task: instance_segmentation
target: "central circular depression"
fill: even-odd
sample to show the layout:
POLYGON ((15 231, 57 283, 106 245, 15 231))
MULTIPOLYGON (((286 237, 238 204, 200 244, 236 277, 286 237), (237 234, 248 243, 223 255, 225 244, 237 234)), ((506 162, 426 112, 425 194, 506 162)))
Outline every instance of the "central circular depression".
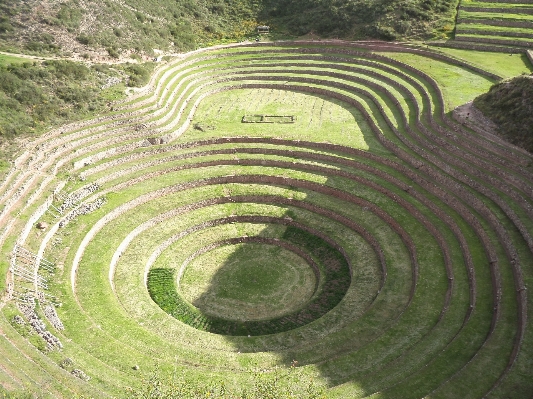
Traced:
POLYGON ((234 245, 225 245, 199 255, 190 262, 180 282, 179 290, 182 296, 205 314, 229 320, 243 321, 248 320, 265 320, 291 313, 303 307, 313 296, 317 283, 315 272, 305 259, 288 249, 277 245, 254 243, 241 243, 234 245))
MULTIPOLYGON (((351 282, 351 266, 342 248, 336 243, 319 231, 301 224, 293 220, 259 216, 241 216, 248 221, 263 222, 285 225, 284 233, 278 238, 245 235, 213 242, 196 250, 177 268, 162 267, 150 268, 146 278, 147 289, 151 297, 166 313, 195 328, 214 333, 228 335, 260 335, 273 334, 294 329, 309 323, 321 317, 335 307, 343 298, 351 282), (249 284, 249 273, 240 270, 251 256, 235 256, 234 271, 231 264, 227 271, 216 276, 217 261, 212 262, 211 268, 216 270, 197 280, 206 288, 186 299, 181 288, 182 280, 191 263, 204 254, 209 255, 218 248, 235 246, 245 244, 242 248, 246 248, 250 244, 258 244, 263 248, 271 246, 281 248, 280 253, 293 259, 292 267, 298 266, 300 276, 294 278, 294 282, 301 278, 308 283, 301 289, 304 295, 298 295, 289 288, 292 284, 285 281, 287 271, 277 270, 271 278, 264 276, 259 277, 271 288, 258 291, 257 275, 255 284, 249 284), (229 306, 231 301, 237 300, 242 302, 257 293, 256 301, 248 306, 249 314, 272 302, 268 297, 277 299, 280 316, 270 309, 270 313, 256 314, 253 319, 238 315, 240 306, 229 306), (193 305, 194 300, 201 304, 202 296, 208 297, 209 290, 220 295, 215 295, 217 303, 228 309, 225 315, 211 310, 209 313, 193 305), (231 296, 226 293, 248 277, 247 287, 239 294, 233 290, 231 296), (314 273, 314 283, 307 285, 312 279, 304 276, 309 273, 314 273), (277 289, 273 287, 275 281, 283 283, 277 289), (295 255, 303 259, 307 265, 292 256, 295 255), (236 281, 225 283, 234 276, 236 281), (290 308, 282 309, 287 304, 290 308)), ((186 291, 194 291, 186 286, 196 286, 192 274, 184 285, 186 291)), ((181 238, 206 226, 202 224, 192 228, 185 234, 179 234, 181 238)), ((227 224, 230 219, 222 219, 209 223, 209 225, 227 224)), ((200 273, 203 262, 199 262, 195 269, 200 273)), ((253 254, 254 262, 260 262, 259 255, 253 254)), ((275 264, 270 257, 266 264, 275 264)), ((227 258, 222 257, 222 264, 227 263, 227 258)), ((191 250, 195 246, 191 241, 191 250)))

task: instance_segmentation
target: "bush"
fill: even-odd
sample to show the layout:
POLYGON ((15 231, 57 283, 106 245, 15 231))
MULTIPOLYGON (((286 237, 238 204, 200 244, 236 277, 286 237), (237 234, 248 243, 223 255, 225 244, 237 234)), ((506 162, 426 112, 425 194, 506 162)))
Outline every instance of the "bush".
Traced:
POLYGON ((76 39, 80 44, 87 45, 91 46, 95 44, 95 42, 94 38, 83 33, 76 37, 76 39))
POLYGON ((3 33, 5 33, 13 31, 14 28, 13 27, 8 21, 0 21, 0 34, 3 33))
MULTIPOLYGON (((95 65, 90 69, 82 64, 65 60, 50 60, 41 64, 28 62, 0 67, 0 135, 6 139, 18 135, 42 131, 50 125, 84 117, 89 112, 97 112, 104 108, 105 104, 109 99, 110 93, 96 89, 107 81, 109 77, 116 76, 117 72, 113 71, 106 65, 95 65)), ((114 99, 119 98, 124 93, 117 88, 112 94, 114 99)))
POLYGON ((45 97, 43 93, 41 88, 31 82, 25 82, 14 95, 15 99, 21 104, 30 106, 35 105, 45 100, 45 97))
POLYGON ((61 5, 60 9, 57 15, 57 19, 62 26, 73 28, 78 28, 81 21, 82 16, 82 12, 79 6, 74 3, 71 2, 61 5))
POLYGON ((117 60, 120 56, 120 53, 114 48, 110 47, 106 49, 110 57, 117 58, 117 60))
POLYGON ((52 44, 45 43, 36 41, 30 41, 25 45, 26 49, 27 49, 31 51, 40 53, 43 52, 56 52, 59 48, 59 46, 52 44))
POLYGON ((85 65, 71 61, 67 60, 49 60, 44 63, 45 66, 59 78, 73 78, 77 80, 82 80, 86 78, 89 72, 89 70, 85 65))
POLYGON ((153 63, 147 63, 143 64, 129 64, 125 69, 126 73, 129 75, 128 86, 133 87, 141 87, 147 84, 150 78, 151 73, 153 69, 154 65, 153 63))

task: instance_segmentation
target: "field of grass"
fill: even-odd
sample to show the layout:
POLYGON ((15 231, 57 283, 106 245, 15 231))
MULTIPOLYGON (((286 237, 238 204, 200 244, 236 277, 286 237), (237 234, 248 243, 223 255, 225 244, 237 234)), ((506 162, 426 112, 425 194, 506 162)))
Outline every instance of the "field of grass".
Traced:
MULTIPOLYGON (((55 129, 27 144, 0 185, 0 236, 4 298, 0 312, 0 380, 9 392, 24 390, 46 397, 156 397, 165 391, 165 397, 334 398, 528 398, 532 385, 533 332, 529 315, 533 300, 527 289, 533 281, 532 155, 455 120, 448 111, 487 90, 505 65, 498 54, 490 69, 479 54, 462 64, 458 50, 450 58, 399 44, 294 42, 249 44, 187 53, 156 70, 148 85, 130 97, 114 103, 108 115, 55 129), (242 123, 244 115, 294 115, 294 123, 242 123), (36 329, 29 324, 35 318, 43 322, 36 329)), ((526 68, 514 55, 512 71, 526 68)))
POLYGON ((515 54, 511 55, 507 54, 490 52, 485 52, 448 48, 443 48, 438 49, 441 51, 452 56, 465 60, 481 68, 506 78, 514 77, 524 74, 528 74, 533 72, 533 65, 530 63, 525 54, 515 54))

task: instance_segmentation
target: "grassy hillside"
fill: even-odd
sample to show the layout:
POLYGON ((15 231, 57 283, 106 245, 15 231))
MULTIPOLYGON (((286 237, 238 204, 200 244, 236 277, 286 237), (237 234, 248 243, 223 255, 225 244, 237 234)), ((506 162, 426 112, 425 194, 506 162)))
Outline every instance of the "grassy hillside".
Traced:
POLYGON ((166 0, 149 1, 145 0, 46 0, 42 1, 0 0, 0 47, 38 53, 71 53, 88 58, 141 56, 152 55, 154 49, 174 51, 183 51, 213 43, 255 37, 254 30, 258 23, 270 24, 274 35, 288 37, 312 33, 328 37, 397 39, 402 37, 421 38, 444 35, 452 31, 457 0, 360 0, 356 1, 342 0, 311 1, 297 0, 289 2, 277 0, 218 0, 214 1, 166 0))
POLYGON ((52 60, 40 61, 11 57, 0 58, 0 156, 5 159, 8 143, 15 137, 28 134, 35 135, 60 124, 85 118, 109 110, 110 102, 124 96, 125 86, 141 86, 147 83, 154 63, 136 64, 123 64, 112 67, 106 64, 87 65, 67 60, 52 60))
POLYGON ((508 141, 533 153, 533 76, 520 76, 511 80, 496 84, 492 87, 488 93, 482 95, 475 99, 474 103, 484 114, 490 118, 498 125, 500 134, 508 141))
POLYGON ((425 38, 445 35, 453 30, 453 21, 457 0, 357 0, 353 1, 345 0, 296 0, 289 2, 278 0, 264 0, 263 18, 282 24, 291 32, 300 35, 312 32, 325 35, 354 38, 362 38, 369 37, 390 40, 401 38, 425 38))
POLYGON ((117 58, 122 55, 134 55, 152 54, 153 49, 174 50, 188 50, 206 42, 227 37, 236 38, 244 35, 243 29, 249 31, 255 28, 253 3, 247 0, 235 2, 190 1, 182 0, 175 1, 161 0, 157 1, 135 0, 120 1, 116 0, 90 0, 33 1, 26 2, 6 0, 0 0, 0 14, 5 15, 0 22, 0 34, 3 46, 37 52, 71 52, 89 57, 95 57, 107 55, 117 58))

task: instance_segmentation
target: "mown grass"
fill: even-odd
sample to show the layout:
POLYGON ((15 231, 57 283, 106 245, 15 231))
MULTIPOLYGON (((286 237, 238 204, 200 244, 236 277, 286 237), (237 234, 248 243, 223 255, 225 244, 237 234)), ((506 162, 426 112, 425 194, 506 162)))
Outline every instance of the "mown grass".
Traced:
MULTIPOLYGON (((524 45, 531 45, 532 42, 533 44, 533 39, 529 38, 513 37, 512 38, 504 36, 501 36, 496 33, 490 35, 490 39, 499 40, 511 40, 519 42, 525 46, 523 47, 527 47, 524 45)), ((488 36, 484 35, 478 35, 474 33, 464 33, 460 36, 467 38, 472 40, 470 41, 477 41, 475 40, 481 38, 485 38, 488 36)))
POLYGON ((5 66, 13 64, 22 64, 29 61, 28 60, 28 59, 20 57, 18 57, 10 55, 0 54, 0 66, 5 66))
POLYGON ((507 54, 486 52, 447 48, 443 48, 438 49, 441 51, 466 60, 486 70, 497 74, 503 77, 512 77, 527 73, 533 72, 533 67, 527 58, 524 54, 515 54, 511 55, 507 54))
POLYGON ((403 62, 409 64, 426 73, 437 81, 444 95, 445 100, 446 112, 456 107, 474 99, 478 95, 487 91, 493 83, 490 79, 468 71, 462 68, 449 64, 439 62, 421 56, 409 54, 386 54, 390 57, 403 62))
POLYGON ((516 14, 499 13, 483 12, 472 12, 459 9, 458 14, 459 18, 471 19, 489 19, 509 21, 533 21, 533 15, 516 13, 516 14))
MULTIPOLYGON (((225 144, 202 149, 235 148, 235 153, 174 160, 144 169, 126 170, 138 162, 134 159, 89 176, 89 181, 109 175, 98 194, 109 197, 102 210, 80 217, 58 233, 64 240, 48 253, 65 267, 52 289, 65 304, 59 312, 67 328, 63 336, 71 340, 63 353, 74 356, 102 390, 120 395, 123 388, 151 370, 156 363, 166 370, 177 369, 187 377, 223 378, 235 385, 249 386, 248 371, 258 369, 273 370, 297 360, 304 379, 316 376, 337 387, 327 392, 331 397, 362 396, 379 391, 382 397, 417 397, 429 394, 438 397, 453 397, 470 385, 475 385, 468 395, 480 396, 491 386, 508 359, 516 327, 514 296, 505 297, 501 317, 492 336, 486 341, 493 304, 491 278, 486 256, 473 229, 455 212, 432 196, 427 196, 459 226, 472 252, 476 276, 476 305, 471 319, 463 326, 463 318, 469 306, 469 285, 460 244, 446 223, 404 189, 368 172, 334 162, 304 160, 305 156, 242 154, 234 147, 258 146, 225 144), (341 244, 356 267, 348 292, 333 310, 317 320, 294 330, 266 336, 223 337, 195 330, 168 316, 150 300, 142 278, 147 258, 164 239, 208 219, 245 214, 286 216, 319 229, 341 244), (280 203, 291 198, 331 210, 360 224, 377 239, 385 254, 388 276, 379 293, 380 268, 369 245, 338 223, 291 205, 242 204, 231 202, 190 212, 163 221, 135 238, 120 256, 111 286, 108 268, 118 246, 134 228, 159 214, 205 199, 253 194, 261 197, 278 196, 280 203), (285 176, 288 184, 221 184, 176 191, 131 210, 105 225, 86 248, 75 277, 76 287, 69 287, 72 259, 84 236, 106 213, 148 192, 184 182, 225 175, 285 176), (298 186, 298 181, 321 183, 377 205, 395 219, 407 231, 417 250, 418 269, 415 286, 409 249, 394 230, 368 209, 298 186), (451 284, 445 271, 441 248, 420 221, 398 203, 399 199, 409 202, 439 229, 451 251, 454 280, 451 284), (229 165, 170 171, 170 167, 217 159, 222 162, 239 159, 255 162, 249 166, 229 165), (391 197, 345 177, 332 176, 339 169, 378 183, 392 192, 391 197), (115 184, 145 175, 145 179, 129 187, 115 188, 115 184), (268 167, 266 163, 273 160, 291 161, 284 166, 268 167), (443 312, 447 289, 452 289, 450 307, 443 312), (308 165, 321 166, 327 169, 312 172, 303 168, 308 165), (121 170, 128 173, 113 179, 112 173, 121 170), (166 172, 158 176, 147 174, 159 170, 166 172), (455 382, 451 390, 448 378, 455 382)), ((345 106, 295 92, 270 92, 271 98, 254 89, 221 93, 202 101, 196 114, 213 120, 200 120, 203 131, 192 126, 178 142, 242 134, 240 119, 229 119, 223 127, 216 124, 218 108, 230 115, 233 107, 247 106, 274 112, 285 111, 274 107, 286 95, 293 95, 299 102, 284 102, 295 109, 308 106, 310 97, 322 108, 310 107, 308 127, 320 126, 309 139, 316 140, 335 126, 351 124, 348 134, 332 133, 333 142, 349 145, 355 143, 369 153, 391 155, 352 123, 360 120, 345 106)), ((222 234, 244 234, 247 230, 239 224, 194 235, 165 251, 154 265, 154 270, 181 262, 190 252, 222 234)), ((502 272, 503 292, 514 292, 510 267, 491 225, 481 222, 496 250, 502 272)), ((292 125, 275 132, 258 126, 253 135, 297 138, 308 132, 292 125)), ((425 194, 425 190, 397 171, 366 158, 365 163, 374 165, 425 194)), ((476 193, 509 231, 514 230, 504 214, 486 198, 476 193)), ((385 126, 384 119, 364 96, 359 97, 381 126, 385 126)), ((394 102, 368 88, 384 107, 392 107, 394 102)), ((430 74, 458 86, 448 71, 430 74)), ((521 248, 520 257, 527 262, 527 251, 518 235, 511 237, 521 248)), ((152 159, 199 151, 177 149, 152 159)), ((306 239, 300 244, 312 252, 321 246, 306 239)), ((399 105, 413 114, 414 106, 404 99, 399 105)), ((88 182, 71 181, 68 191, 88 182)), ((397 123, 398 111, 384 113, 397 123)), ((393 98, 402 98, 404 89, 394 90, 393 98)), ((387 137, 399 142, 388 128, 387 137)), ((326 84, 341 81, 325 78, 326 84)), ((297 142, 286 149, 299 149, 297 142)), ((419 69, 430 69, 430 61, 419 69)), ((93 164, 79 170, 89 172, 93 164)), ((301 240, 301 232, 290 239, 301 240)), ((515 381, 526 383, 514 374, 515 381)), ((431 100, 436 94, 428 89, 431 100)), ((39 243, 34 236, 31 245, 39 243)), ((277 147, 263 144, 261 148, 277 147)), ((427 87, 423 79, 415 78, 427 87)))
MULTIPOLYGON (((277 315, 290 313, 294 309, 300 308, 312 296, 319 282, 311 266, 303 258, 288 250, 274 245, 248 244, 232 245, 219 247, 198 256, 189 263, 179 284, 179 293, 188 301, 205 313, 231 320, 266 319, 277 315)), ((237 235, 243 237, 249 234, 249 224, 233 224, 232 228, 237 229, 237 235)), ((260 230, 276 230, 282 226, 255 224, 260 230)))
MULTIPOLYGON (((210 315, 188 304, 177 291, 175 283, 176 277, 171 269, 152 269, 148 275, 148 289, 153 300, 164 310, 181 321, 198 329, 215 333, 227 335, 262 335, 273 334, 297 328, 303 323, 308 323, 326 313, 339 303, 349 285, 348 266, 341 255, 324 241, 302 230, 288 227, 282 238, 286 241, 306 250, 322 265, 325 280, 321 287, 321 292, 302 309, 298 309, 295 313, 284 316, 255 321, 251 320, 233 321, 210 315)), ((248 282, 241 291, 232 290, 231 295, 237 300, 258 285, 248 282)), ((226 284, 219 290, 227 290, 232 288, 226 284)), ((222 298, 228 295, 219 291, 218 295, 222 298)), ((215 281, 211 284, 218 286, 215 281)), ((266 269, 264 273, 269 274, 266 269)))
POLYGON ((523 8, 531 8, 531 5, 526 3, 521 4, 517 2, 515 3, 497 2, 493 3, 489 2, 483 2, 468 0, 462 0, 461 5, 471 7, 495 8, 506 8, 515 9, 519 11, 523 8))

